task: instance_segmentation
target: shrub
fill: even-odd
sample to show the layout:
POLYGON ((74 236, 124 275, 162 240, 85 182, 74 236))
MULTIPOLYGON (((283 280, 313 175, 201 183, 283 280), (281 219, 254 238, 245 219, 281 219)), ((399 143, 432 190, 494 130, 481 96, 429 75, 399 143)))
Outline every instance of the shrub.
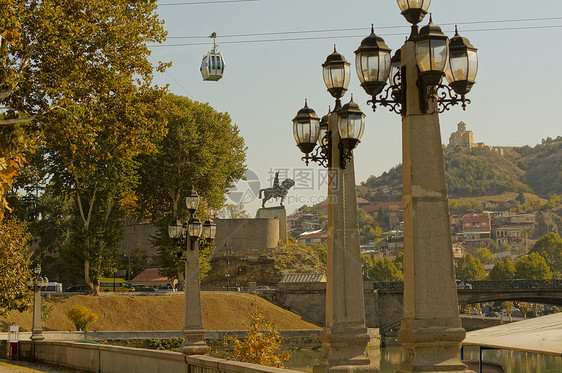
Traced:
POLYGON ((97 321, 99 317, 88 308, 84 306, 75 305, 70 309, 68 313, 68 317, 73 321, 77 330, 86 331, 89 323, 92 323, 97 321))

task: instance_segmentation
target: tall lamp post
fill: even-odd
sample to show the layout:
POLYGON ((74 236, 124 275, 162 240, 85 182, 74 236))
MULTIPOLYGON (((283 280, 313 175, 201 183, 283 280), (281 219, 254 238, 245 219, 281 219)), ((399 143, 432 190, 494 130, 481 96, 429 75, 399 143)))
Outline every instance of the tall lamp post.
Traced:
POLYGON ((334 371, 333 370, 350 372, 363 371, 379 371, 364 353, 369 339, 365 322, 363 283, 361 272, 360 247, 356 201, 353 149, 357 146, 363 133, 365 116, 353 100, 343 106, 340 100, 346 92, 350 79, 350 64, 334 48, 334 52, 328 56, 323 66, 323 77, 329 92, 336 100, 334 110, 321 119, 315 113, 306 103, 293 120, 293 133, 298 146, 305 155, 303 159, 307 164, 312 161, 328 168, 328 234, 326 304, 326 324, 322 338, 325 354, 313 369, 315 373, 334 371))
POLYGON ((41 268, 40 264, 37 264, 33 271, 35 276, 33 280, 34 295, 33 318, 31 340, 36 341, 45 340, 43 333, 41 314, 41 287, 45 283, 44 279, 40 277, 41 272, 41 268))
POLYGON ((200 199, 199 195, 192 189, 186 199, 186 205, 190 215, 190 219, 182 224, 178 219, 174 219, 170 224, 168 228, 169 237, 185 252, 185 308, 184 327, 182 334, 184 338, 184 342, 179 350, 186 355, 205 354, 210 350, 204 340, 204 332, 202 324, 200 288, 199 251, 199 240, 201 236, 207 240, 214 240, 216 233, 216 224, 210 219, 203 224, 195 215, 200 199))
MULTIPOLYGON (((460 345, 465 336, 458 313, 458 299, 456 289, 446 185, 438 114, 460 103, 464 110, 470 101, 465 97, 475 82, 478 64, 476 50, 466 38, 460 36, 457 29, 450 40, 432 20, 420 30, 418 26, 427 13, 431 0, 396 0, 403 15, 412 25, 410 37, 392 58, 391 49, 372 31, 356 51, 356 71, 363 88, 372 98, 368 102, 376 109, 377 105, 384 106, 402 116, 403 144, 404 259, 404 317, 398 337, 405 350, 404 358, 399 367, 399 372, 467 371, 467 367, 458 358, 460 345), (442 85, 443 76, 447 79, 448 85, 442 85)), ((306 156, 302 159, 322 163, 327 154, 334 154, 333 147, 337 140, 332 136, 316 145, 311 115, 310 136, 305 131, 295 132, 297 143, 306 156)), ((336 250, 328 246, 328 292, 334 279, 330 279, 330 261, 338 260, 336 250)), ((333 316, 331 308, 344 307, 346 304, 327 305, 327 326, 333 316)), ((341 188, 342 184, 331 184, 338 178, 330 178, 329 197, 333 190, 341 188)), ((329 201, 329 206, 341 215, 343 210, 337 208, 339 201, 329 201)), ((345 277, 336 279, 341 288, 350 272, 346 267, 345 277)), ((355 194, 346 199, 355 202, 355 194)), ((329 220, 339 218, 329 214, 329 220)), ((336 234, 329 229, 329 237, 336 234)), ((349 242, 344 242, 349 253, 349 242)), ((324 77, 326 82, 326 71, 324 66, 324 77)), ((337 243, 338 237, 331 237, 337 243)), ((299 121, 294 121, 295 129, 299 121)))

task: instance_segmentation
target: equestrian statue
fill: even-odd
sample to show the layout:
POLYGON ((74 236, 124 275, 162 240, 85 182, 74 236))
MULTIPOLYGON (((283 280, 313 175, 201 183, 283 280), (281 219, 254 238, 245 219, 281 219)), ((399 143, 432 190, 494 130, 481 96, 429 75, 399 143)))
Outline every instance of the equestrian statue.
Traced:
POLYGON ((294 180, 286 178, 280 185, 279 182, 279 175, 278 177, 279 172, 276 172, 272 188, 265 188, 259 190, 259 198, 262 199, 262 191, 264 195, 262 203, 262 208, 265 208, 265 204, 269 199, 274 198, 281 198, 280 205, 283 208, 283 201, 287 194, 289 189, 295 184, 294 180))

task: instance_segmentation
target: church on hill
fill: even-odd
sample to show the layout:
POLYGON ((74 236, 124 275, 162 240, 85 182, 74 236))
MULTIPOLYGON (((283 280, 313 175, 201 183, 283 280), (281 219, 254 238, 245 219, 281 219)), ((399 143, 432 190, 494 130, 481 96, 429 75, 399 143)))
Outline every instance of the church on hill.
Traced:
POLYGON ((493 151, 497 152, 499 154, 503 156, 504 152, 503 148, 499 147, 487 146, 482 142, 478 143, 474 143, 473 138, 473 132, 469 130, 466 130, 466 124, 462 121, 457 124, 457 131, 452 133, 449 138, 449 147, 477 148, 488 148, 493 151))

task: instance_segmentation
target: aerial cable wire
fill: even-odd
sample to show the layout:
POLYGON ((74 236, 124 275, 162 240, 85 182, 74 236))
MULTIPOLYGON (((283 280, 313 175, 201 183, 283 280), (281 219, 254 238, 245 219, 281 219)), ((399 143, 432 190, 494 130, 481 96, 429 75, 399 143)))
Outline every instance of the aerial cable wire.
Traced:
POLYGON ((217 0, 213 1, 196 1, 192 2, 170 3, 161 3, 157 4, 158 7, 163 6, 171 6, 192 5, 197 5, 214 4, 231 3, 252 2, 261 1, 259 0, 217 0))
MULTIPOLYGON (((295 38, 267 39, 248 40, 230 41, 225 41, 221 42, 221 45, 230 44, 239 44, 260 43, 281 42, 315 40, 332 39, 355 38, 361 38, 366 35, 344 35, 342 36, 323 36, 295 38)), ((494 28, 472 29, 463 29, 461 33, 478 32, 503 31, 516 31, 534 29, 541 29, 562 28, 562 25, 547 25, 543 26, 534 26, 516 27, 494 28)), ((208 45, 208 42, 198 42, 196 43, 182 43, 170 44, 150 45, 147 47, 154 48, 188 46, 208 45)), ((382 33, 378 36, 403 36, 403 33, 382 33)))
MULTIPOLYGON (((320 33, 335 32, 358 31, 368 30, 370 27, 362 27, 360 28, 351 28, 329 29, 295 31, 266 32, 262 33, 234 34, 220 35, 221 38, 242 37, 267 36, 274 35, 285 35, 305 33, 320 33)), ((471 21, 451 23, 445 23, 439 25, 441 26, 470 25, 479 24, 507 23, 512 22, 534 22, 558 20, 562 20, 562 17, 546 17, 542 18, 534 18, 512 19, 499 20, 477 21, 471 21)), ((206 39, 210 36, 168 36, 167 39, 206 39)), ((376 26, 376 30, 387 29, 406 29, 410 30, 410 26, 406 25, 402 25, 398 26, 376 26)))

